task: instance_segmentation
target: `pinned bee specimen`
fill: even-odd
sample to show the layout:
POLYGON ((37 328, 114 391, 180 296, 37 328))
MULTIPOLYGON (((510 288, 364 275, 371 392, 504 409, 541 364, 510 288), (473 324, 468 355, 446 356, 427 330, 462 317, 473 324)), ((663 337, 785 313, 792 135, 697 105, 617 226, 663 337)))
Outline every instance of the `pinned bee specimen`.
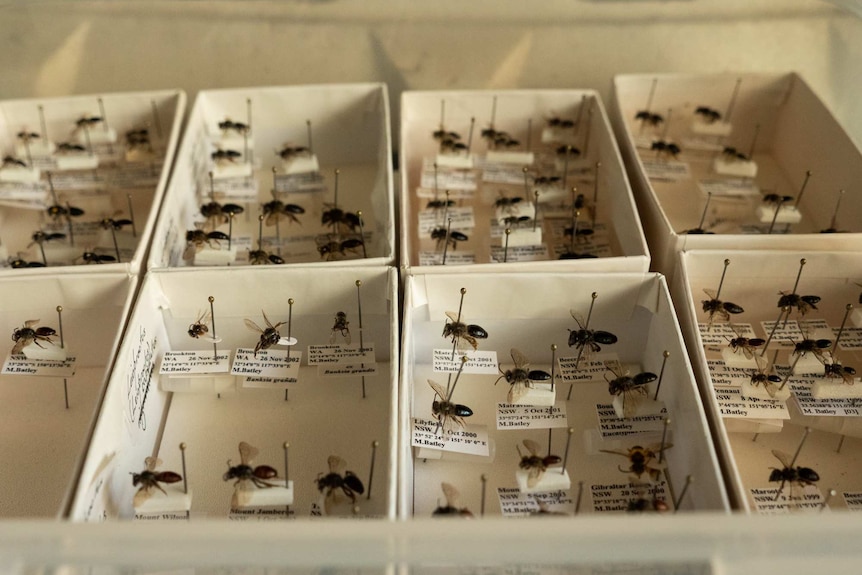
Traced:
POLYGON ((56 223, 60 218, 79 217, 85 214, 83 209, 69 205, 65 206, 58 204, 54 204, 46 208, 46 212, 56 223))
POLYGON ((233 466, 231 460, 227 461, 228 470, 223 475, 223 480, 228 481, 235 478, 234 486, 243 489, 248 489, 248 482, 259 488, 270 488, 275 486, 266 480, 277 479, 277 470, 269 465, 252 466, 254 458, 259 454, 259 450, 243 441, 239 443, 238 447, 241 460, 239 465, 233 466))
POLYGON ((86 151, 85 147, 81 145, 67 142, 62 142, 57 144, 57 150, 61 155, 68 154, 79 154, 86 151))
POLYGON ((20 257, 11 257, 7 260, 8 266, 14 269, 19 269, 41 267, 45 267, 45 263, 34 261, 27 261, 20 257))
POLYGON ((609 387, 609 393, 614 396, 621 396, 623 417, 628 418, 633 417, 637 412, 638 408, 648 394, 647 385, 658 378, 656 374, 649 372, 644 372, 631 376, 622 367, 619 361, 605 361, 605 366, 615 376, 611 379, 604 375, 609 387))
POLYGON ((355 504, 357 494, 362 495, 365 490, 363 483, 352 471, 346 470, 346 462, 340 457, 336 455, 330 455, 327 460, 329 470, 327 474, 320 473, 315 481, 318 489, 324 496, 324 509, 327 514, 331 513, 334 507, 339 504, 342 499, 342 495, 350 500, 351 504, 355 504))
POLYGON ((715 318, 725 321, 729 321, 731 314, 739 314, 744 312, 743 308, 735 303, 722 301, 718 299, 718 293, 710 289, 703 290, 710 299, 701 301, 703 311, 708 314, 708 324, 711 325, 715 318))
POLYGON ((267 349, 279 343, 281 336, 278 330, 280 326, 285 324, 285 322, 279 322, 273 325, 262 309, 261 311, 267 328, 263 329, 247 317, 244 321, 247 328, 253 331, 260 333, 260 338, 254 349, 255 358, 258 351, 267 349))
POLYGON ((233 132, 239 135, 244 135, 250 131, 250 125, 240 122, 233 121, 227 118, 225 120, 218 123, 218 128, 226 135, 231 132, 233 132))
POLYGON ((456 249, 458 242, 462 242, 469 241, 469 237, 462 232, 456 230, 452 230, 447 233, 447 229, 440 227, 431 230, 431 239, 436 240, 436 248, 439 250, 448 243, 453 249, 456 249))
POLYGON ((807 334, 803 332, 803 339, 795 343, 792 355, 799 356, 803 356, 810 353, 822 363, 826 364, 826 357, 823 353, 832 346, 832 341, 828 339, 810 339, 807 334))
POLYGON ((704 123, 713 124, 721 119, 721 113, 716 110, 706 106, 700 106, 695 109, 695 115, 703 119, 704 123))
POLYGON ((564 145, 556 148, 555 153, 558 158, 567 159, 573 159, 577 158, 581 156, 581 151, 576 147, 568 145, 564 145))
POLYGON ((616 335, 608 331, 588 329, 589 322, 573 310, 570 310, 570 314, 577 323, 578 329, 574 330, 569 330, 568 345, 577 349, 580 357, 588 359, 592 353, 597 353, 601 351, 601 345, 611 345, 617 343, 618 339, 616 335))
POLYGON ((94 116, 92 117, 83 117, 79 119, 75 123, 77 129, 90 129, 103 122, 103 118, 94 116))
POLYGON ((459 507, 460 492, 452 485, 443 481, 440 485, 444 495, 445 505, 438 505, 432 513, 432 517, 449 517, 472 518, 475 516, 465 507, 459 507))
POLYGON ((272 254, 263 249, 249 250, 249 261, 251 265, 267 265, 271 264, 276 265, 284 264, 285 260, 276 254, 272 254))
POLYGON ((149 131, 145 128, 140 129, 134 129, 126 132, 125 137, 127 148, 130 150, 151 150, 151 145, 149 131))
POLYGON ((791 483, 791 490, 795 484, 801 487, 814 484, 819 481, 819 474, 811 468, 798 466, 794 468, 795 458, 791 458, 788 454, 778 450, 772 450, 772 454, 781 462, 783 468, 771 468, 769 479, 770 482, 782 482, 779 488, 778 495, 782 492, 784 487, 787 482, 791 483))
POLYGON ((206 246, 215 249, 220 249, 219 241, 229 241, 229 236, 223 232, 217 231, 206 232, 200 229, 186 231, 186 239, 187 245, 183 255, 183 260, 190 260, 206 246))
POLYGON ((575 121, 570 119, 553 116, 545 120, 548 127, 550 128, 569 129, 574 128, 575 124, 575 121))
POLYGON ((299 224, 301 223, 297 216, 305 213, 305 209, 301 206, 294 204, 286 204, 279 200, 275 199, 262 205, 262 211, 265 218, 264 223, 268 226, 273 226, 284 220, 299 224))
POLYGON ((311 152, 309 148, 304 146, 290 146, 286 145, 280 150, 276 152, 281 159, 286 161, 301 157, 310 156, 311 152))
POLYGON ((212 318, 211 312, 207 311, 199 312, 198 318, 193 323, 188 326, 187 332, 190 338, 201 339, 212 342, 217 343, 221 341, 221 338, 215 337, 209 335, 209 323, 211 322, 212 318))
POLYGON ((469 417, 473 415, 472 409, 465 405, 454 403, 451 400, 451 393, 447 396, 446 390, 439 384, 429 379, 428 382, 435 394, 432 404, 432 414, 437 421, 440 428, 444 436, 451 434, 458 428, 463 428, 465 424, 463 417, 469 417))
POLYGON ((651 143, 650 149, 657 152, 658 155, 663 154, 675 158, 681 153, 681 149, 677 144, 663 140, 658 140, 651 143))
POLYGON ((505 197, 501 191, 500 196, 496 199, 494 204, 496 208, 502 209, 504 211, 511 214, 514 210, 516 205, 523 201, 523 198, 519 197, 505 197))
POLYGON ((140 486, 133 498, 133 506, 137 508, 143 505, 144 502, 152 496, 154 488, 166 495, 168 494, 160 484, 164 483, 169 484, 176 483, 182 480, 182 476, 172 471, 157 471, 157 468, 163 463, 160 459, 148 456, 145 460, 145 469, 139 473, 132 473, 132 482, 134 487, 140 486))
POLYGON ((447 320, 443 330, 442 337, 451 338, 451 342, 459 347, 464 347, 465 343, 470 345, 475 351, 478 346, 477 339, 488 339, 488 333, 481 326, 474 324, 467 324, 461 321, 459 315, 454 312, 446 311, 447 320))
MULTIPOLYGON (((562 178, 558 176, 536 176, 533 181, 534 185, 538 187, 548 187, 553 186, 559 184, 562 180, 562 178)), ((582 200, 584 195, 581 195, 582 200)))
POLYGON ((759 356, 754 357, 759 368, 753 370, 750 380, 750 384, 754 387, 762 386, 769 396, 774 398, 780 389, 780 385, 782 381, 780 377, 768 371, 768 364, 765 359, 759 356))
POLYGON ((356 232, 360 226, 360 219, 358 215, 354 213, 345 211, 333 204, 325 203, 324 206, 326 209, 322 215, 321 221, 322 225, 333 229, 333 231, 338 232, 338 226, 345 225, 352 232, 356 232))
POLYGON ((514 363, 514 368, 504 371, 498 365, 498 369, 502 375, 495 381, 495 386, 503 377, 511 385, 507 397, 507 402, 511 404, 517 403, 528 391, 528 389, 533 387, 533 382, 545 382, 551 380, 551 375, 545 371, 539 370, 530 370, 530 364, 528 359, 523 353, 512 347, 510 354, 514 363))
POLYGON ((762 200, 763 203, 774 207, 779 207, 785 203, 793 200, 793 196, 786 195, 782 195, 775 193, 768 193, 763 195, 762 200))
POLYGON ((36 327, 40 320, 26 320, 23 327, 14 329, 12 335, 12 339, 15 343, 10 354, 15 355, 20 354, 24 348, 32 344, 44 349, 40 342, 54 343, 50 338, 58 333, 54 329, 46 326, 36 327))
POLYGON ((338 311, 335 315, 334 323, 331 329, 330 340, 330 344, 334 344, 338 335, 340 334, 347 345, 351 343, 351 336, 349 328, 349 323, 346 313, 342 311, 338 311))
POLYGON ((212 160, 218 165, 226 165, 236 163, 237 160, 242 157, 241 153, 235 150, 227 149, 218 149, 210 154, 212 160))
POLYGON ((104 218, 98 223, 102 228, 106 230, 120 230, 126 226, 134 224, 131 219, 122 219, 104 218))
POLYGON ((85 265, 96 264, 102 264, 112 262, 116 262, 116 258, 114 256, 106 254, 100 254, 90 250, 85 250, 78 259, 85 265))
POLYGON ((723 147, 722 154, 726 160, 745 161, 745 162, 750 161, 750 156, 738 150, 734 147, 723 147))
POLYGON ((519 468, 527 471, 527 486, 531 488, 535 487, 541 480, 547 468, 563 461, 560 457, 555 455, 539 456, 541 449, 538 443, 529 439, 524 439, 523 443, 529 454, 525 455, 521 453, 520 448, 516 445, 520 457, 519 468))
POLYGON ((205 225, 205 229, 214 229, 228 222, 231 216, 235 216, 245 212, 242 206, 232 203, 224 204, 214 201, 212 201, 201 205, 200 210, 201 215, 206 219, 205 225))
POLYGON ((326 261, 335 261, 343 259, 351 255, 358 255, 356 250, 364 245, 364 241, 359 238, 353 238, 341 239, 341 236, 337 234, 325 234, 316 238, 318 252, 320 253, 322 259, 326 261))
POLYGON ((832 379, 841 378, 844 384, 849 385, 853 385, 855 382, 855 377, 857 373, 856 369, 850 366, 845 366, 833 360, 832 362, 824 363, 825 372, 824 377, 832 379))
POLYGON ((742 353, 746 359, 751 359, 754 357, 755 350, 765 344, 765 340, 760 338, 749 338, 744 335, 745 331, 741 326, 730 323, 730 327, 736 336, 729 340, 728 346, 735 353, 742 353))
POLYGON ((57 232, 55 233, 44 232, 40 230, 33 233, 31 237, 31 242, 28 246, 28 248, 34 245, 41 245, 47 242, 65 239, 67 237, 66 234, 57 232))
POLYGON ((788 307, 797 309, 800 315, 804 315, 813 309, 819 309, 815 306, 821 301, 821 297, 816 295, 799 295, 795 293, 789 293, 781 291, 777 307, 782 308, 788 307))
POLYGON ((669 511, 669 507, 666 501, 655 496, 650 499, 641 496, 628 501, 626 511, 632 513, 655 512, 661 513, 669 511))
POLYGON ((652 113, 647 110, 637 111, 635 118, 636 120, 641 122, 643 125, 647 125, 653 127, 659 126, 664 122, 664 118, 660 114, 652 113))
POLYGON ((662 471, 666 468, 666 463, 658 460, 661 452, 672 447, 672 444, 665 444, 664 448, 660 445, 653 445, 646 447, 636 445, 626 450, 599 450, 603 452, 615 454, 628 458, 629 462, 629 468, 617 467, 622 472, 630 474, 639 480, 646 474, 648 480, 653 483, 658 481, 662 471))

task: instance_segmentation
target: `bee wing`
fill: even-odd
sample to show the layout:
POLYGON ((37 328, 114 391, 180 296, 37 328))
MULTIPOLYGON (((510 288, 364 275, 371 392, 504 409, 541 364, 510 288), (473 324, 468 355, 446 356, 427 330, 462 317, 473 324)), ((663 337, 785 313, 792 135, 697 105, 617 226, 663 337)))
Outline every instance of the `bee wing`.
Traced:
POLYGON ((348 346, 351 342, 351 335, 349 331, 347 331, 347 332, 344 336, 346 346, 347 344, 348 346))
POLYGON ((513 347, 510 351, 510 354, 516 367, 527 370, 529 367, 529 360, 523 353, 513 347))
POLYGON ((757 367, 757 370, 761 372, 765 372, 769 365, 769 363, 767 359, 759 355, 754 355, 754 359, 757 367))
POLYGON ((245 481, 242 481, 234 487, 234 491, 231 500, 231 508, 236 509, 246 507, 250 503, 252 490, 245 488, 245 481))
POLYGON ((786 453, 779 450, 772 450, 772 454, 778 459, 785 468, 790 468, 791 466, 792 458, 786 453))
POLYGON ((34 320, 29 320, 25 321, 25 324, 24 324, 26 328, 31 328, 39 323, 40 319, 36 319, 34 320))
POLYGON ((448 483, 444 482, 440 484, 442 490, 448 506, 453 507, 457 507, 458 500, 460 496, 459 491, 452 485, 448 483))
POLYGON ((625 375, 625 371, 623 370, 622 366, 618 360, 607 360, 603 362, 605 366, 616 378, 622 377, 625 375))
POLYGON ((458 316, 455 312, 447 311, 446 310, 445 314, 449 319, 451 322, 456 323, 459 321, 458 316))
POLYGON ((266 325, 271 328, 274 328, 273 324, 271 322, 268 318, 264 311, 261 308, 261 312, 265 321, 266 325))
POLYGON ((629 456, 629 451, 620 449, 612 450, 601 449, 598 451, 602 452, 620 455, 628 458, 629 456))
POLYGON ((34 339, 33 337, 20 337, 15 344, 12 349, 11 354, 14 355, 21 353, 24 347, 26 347, 32 343, 33 343, 34 339))
POLYGON ((446 393, 445 389, 439 384, 429 379, 428 378, 428 383, 438 396, 443 400, 447 400, 446 393))
POLYGON ((539 444, 535 441, 528 439, 524 439, 523 443, 527 450, 533 455, 539 455, 541 448, 539 444))
POLYGON ((162 464, 162 460, 156 457, 146 457, 145 460, 145 466, 148 471, 155 471, 162 464))
POLYGON ((519 381, 511 385, 507 397, 507 402, 511 404, 517 403, 528 391, 526 385, 522 382, 519 381))
POLYGON ((335 489, 329 488, 326 493, 324 497, 324 514, 328 515, 332 514, 334 509, 339 503, 338 499, 338 495, 335 489))
POLYGON ((327 460, 330 473, 337 473, 342 474, 346 466, 346 462, 340 457, 336 455, 330 455, 327 460))
POLYGON ((539 482, 544 474, 544 470, 540 467, 531 467, 528 472, 527 481, 527 486, 531 488, 536 486, 539 482))
POLYGON ((258 333, 263 333, 264 331, 263 329, 259 327, 256 323, 251 320, 247 318, 244 321, 247 328, 253 331, 260 332, 258 333))
POLYGON ((717 298, 717 294, 714 290, 710 289, 703 289, 703 290, 711 300, 716 300, 717 298))
POLYGON ((744 327, 741 325, 730 323, 729 325, 730 329, 735 333, 737 337, 744 337, 746 332, 745 331, 744 327))
POLYGON ((586 323, 582 315, 576 312, 572 309, 570 309, 570 314, 575 321, 578 325, 579 329, 585 329, 584 326, 586 323))
POLYGON ((645 387, 637 387, 635 388, 624 391, 622 395, 623 399, 623 410, 624 418, 628 419, 635 416, 640 406, 647 395, 645 387))
POLYGON ((152 495, 151 490, 144 486, 141 486, 136 492, 133 498, 133 508, 140 508, 150 497, 152 495))
POLYGON ((244 442, 240 442, 238 447, 241 459, 241 463, 245 465, 250 465, 254 458, 258 455, 259 451, 258 449, 243 441, 244 442))

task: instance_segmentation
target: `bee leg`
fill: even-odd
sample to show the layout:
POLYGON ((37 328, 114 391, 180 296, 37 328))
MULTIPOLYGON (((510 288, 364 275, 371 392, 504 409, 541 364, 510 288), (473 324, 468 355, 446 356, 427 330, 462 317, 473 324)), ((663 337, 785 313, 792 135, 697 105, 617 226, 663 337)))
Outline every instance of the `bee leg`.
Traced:
POLYGON ((167 496, 167 494, 163 487, 157 482, 155 482, 152 484, 164 494, 167 496))
POLYGON ((477 340, 473 337, 469 335, 464 335, 463 338, 471 345, 474 350, 477 350, 477 340))

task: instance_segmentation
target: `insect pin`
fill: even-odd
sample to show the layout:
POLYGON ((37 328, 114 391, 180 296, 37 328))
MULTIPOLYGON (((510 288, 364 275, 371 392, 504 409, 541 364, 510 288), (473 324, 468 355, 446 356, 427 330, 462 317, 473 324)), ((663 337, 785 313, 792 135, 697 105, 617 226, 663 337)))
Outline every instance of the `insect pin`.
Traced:
POLYGON ((460 492, 454 486, 442 481, 441 486, 445 501, 445 505, 438 505, 432 513, 432 517, 449 517, 472 518, 475 516, 465 507, 459 507, 460 492))
POLYGON ((247 328, 253 331, 260 333, 260 337, 254 349, 254 356, 256 357, 257 352, 261 350, 266 350, 280 342, 281 338, 278 328, 286 322, 279 322, 273 325, 262 309, 261 312, 267 327, 263 329, 247 317, 244 321, 247 328))
POLYGON ((352 504, 356 502, 356 496, 364 493, 365 489, 361 480, 352 471, 346 470, 346 462, 340 457, 336 455, 330 455, 327 460, 329 470, 327 474, 320 473, 315 481, 318 489, 324 496, 324 511, 329 514, 342 502, 344 497, 348 498, 352 504))
POLYGON ((495 386, 498 381, 504 378, 511 385, 507 397, 507 402, 511 404, 516 403, 527 394, 529 388, 533 388, 533 382, 539 382, 548 381, 552 378, 550 374, 541 370, 530 370, 530 364, 528 359, 523 353, 512 347, 510 354, 514 363, 514 368, 504 371, 498 365, 498 369, 502 375, 495 382, 495 386))
POLYGON ((335 315, 334 323, 331 329, 330 340, 330 344, 334 344, 338 335, 340 334, 344 340, 346 345, 351 343, 351 336, 349 328, 349 323, 346 313, 342 311, 338 311, 335 315))
POLYGON ((614 379, 608 379, 607 375, 604 376, 609 385, 609 393, 614 396, 622 396, 622 409, 624 418, 629 418, 635 415, 641 403, 647 396, 647 384, 657 379, 657 375, 650 372, 642 372, 630 377, 628 371, 624 370, 619 361, 605 361, 605 366, 613 375, 614 379))
POLYGON ((145 469, 138 473, 132 473, 132 482, 134 487, 140 486, 133 498, 133 507, 138 508, 153 495, 153 491, 157 489, 167 496, 167 493, 160 484, 164 483, 169 484, 176 483, 182 480, 182 476, 172 471, 157 471, 157 468, 163 463, 160 459, 153 457, 147 457, 145 460, 145 469))
POLYGON ((603 452, 615 454, 627 457, 629 464, 628 468, 618 467, 621 472, 628 473, 639 480, 645 475, 649 481, 653 483, 658 481, 661 473, 666 467, 666 462, 658 462, 659 455, 662 451, 672 447, 672 444, 665 444, 663 449, 660 445, 653 445, 645 447, 636 445, 628 449, 608 450, 599 450, 603 452))
POLYGON ((436 419, 444 436, 452 433, 458 428, 463 428, 465 423, 463 418, 474 415, 472 409, 465 405, 455 403, 451 401, 451 393, 448 397, 446 390, 440 384, 429 379, 428 383, 435 393, 431 408, 433 417, 436 419))
POLYGON ((21 353, 24 348, 32 344, 34 344, 41 348, 44 348, 40 341, 49 343, 53 345, 54 343, 50 338, 57 334, 54 329, 46 326, 36 327, 40 320, 29 320, 25 321, 24 326, 13 330, 12 339, 15 343, 10 354, 15 355, 21 353))
POLYGON ((447 320, 442 333, 443 337, 451 338, 451 342, 462 348, 465 343, 470 345, 476 351, 478 344, 477 339, 488 339, 488 333, 481 326, 474 324, 467 324, 459 320, 458 314, 454 312, 446 311, 447 320))
POLYGON ((545 472, 549 467, 562 461, 559 456, 550 454, 543 456, 539 455, 541 448, 537 442, 529 439, 524 439, 523 444, 529 453, 526 455, 522 454, 519 446, 516 445, 520 457, 519 468, 527 471, 527 486, 531 488, 535 487, 541 480, 545 472))
POLYGON ((196 339, 204 339, 204 340, 216 343, 220 342, 222 338, 209 336, 209 327, 208 325, 211 321, 212 317, 210 311, 204 311, 199 313, 197 319, 193 323, 189 325, 187 332, 190 337, 196 339))

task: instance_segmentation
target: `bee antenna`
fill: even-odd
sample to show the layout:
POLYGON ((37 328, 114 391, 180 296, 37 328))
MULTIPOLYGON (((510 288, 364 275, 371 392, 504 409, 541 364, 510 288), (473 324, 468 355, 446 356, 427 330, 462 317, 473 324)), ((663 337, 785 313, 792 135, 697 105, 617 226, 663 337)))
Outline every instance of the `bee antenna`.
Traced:
POLYGON ((618 470, 625 473, 629 471, 630 470, 624 469, 620 466, 618 466, 618 470))

